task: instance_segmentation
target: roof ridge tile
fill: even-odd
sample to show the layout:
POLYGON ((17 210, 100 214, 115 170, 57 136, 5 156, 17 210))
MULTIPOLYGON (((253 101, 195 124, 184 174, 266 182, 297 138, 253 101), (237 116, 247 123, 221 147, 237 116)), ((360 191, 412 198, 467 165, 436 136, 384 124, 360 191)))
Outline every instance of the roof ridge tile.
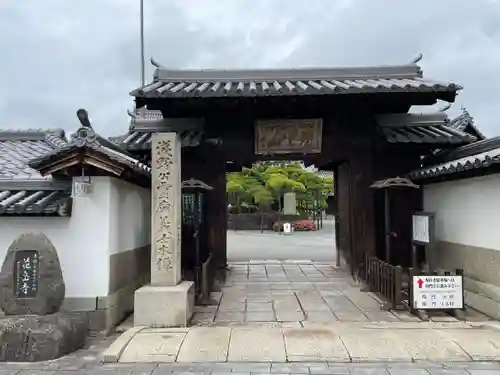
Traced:
POLYGON ((323 79, 331 79, 370 78, 382 76, 387 77, 418 77, 422 75, 422 69, 417 64, 394 65, 364 66, 346 66, 330 67, 324 66, 292 68, 286 68, 278 69, 274 68, 266 69, 168 69, 164 67, 157 67, 154 77, 158 80, 165 81, 206 80, 270 80, 323 79))

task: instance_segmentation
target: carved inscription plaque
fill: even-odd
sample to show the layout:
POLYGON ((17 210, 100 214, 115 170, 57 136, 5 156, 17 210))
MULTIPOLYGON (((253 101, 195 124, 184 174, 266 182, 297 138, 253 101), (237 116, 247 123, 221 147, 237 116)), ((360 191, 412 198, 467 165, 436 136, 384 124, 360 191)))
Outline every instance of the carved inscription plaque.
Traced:
POLYGON ((322 119, 277 119, 275 120, 258 120, 255 126, 255 154, 309 154, 321 152, 322 134, 322 119))
POLYGON ((38 295, 39 252, 35 250, 21 250, 16 252, 15 256, 13 278, 14 295, 18 298, 33 298, 38 295))
POLYGON ((155 163, 157 170, 156 190, 155 215, 157 215, 159 225, 157 226, 154 240, 156 243, 156 266, 159 271, 166 270, 171 270, 173 266, 172 261, 172 257, 175 246, 174 228, 172 222, 172 200, 174 192, 172 179, 173 151, 173 146, 171 140, 159 140, 155 149, 155 163))

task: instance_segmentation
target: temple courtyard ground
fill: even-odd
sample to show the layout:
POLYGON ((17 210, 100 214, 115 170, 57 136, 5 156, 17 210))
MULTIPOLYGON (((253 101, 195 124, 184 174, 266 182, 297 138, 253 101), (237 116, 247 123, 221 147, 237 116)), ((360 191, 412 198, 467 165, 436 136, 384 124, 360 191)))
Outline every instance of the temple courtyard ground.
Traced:
POLYGON ((227 233, 227 256, 229 262, 243 262, 251 260, 273 259, 274 260, 303 260, 305 259, 317 262, 333 262, 335 265, 336 255, 334 233, 334 221, 331 217, 322 221, 322 225, 317 232, 296 232, 291 235, 280 235, 276 233, 268 231, 261 233, 258 231, 237 231, 229 230, 227 233))
POLYGON ((500 374, 500 325, 477 312, 469 311, 465 322, 446 315, 435 316, 430 322, 423 322, 406 312, 389 312, 380 310, 380 300, 376 295, 359 291, 361 286, 347 274, 335 267, 334 252, 329 262, 316 254, 332 249, 333 238, 331 232, 303 233, 286 236, 241 232, 228 234, 229 273, 219 292, 213 293, 213 306, 197 307, 191 328, 154 329, 130 326, 130 320, 122 325, 118 332, 108 337, 94 337, 87 348, 55 361, 30 364, 0 364, 0 375, 54 374, 96 374, 119 375, 132 374, 175 375, 332 374, 436 375, 453 374, 487 375, 500 374), (252 260, 252 256, 266 252, 276 260, 252 260), (252 243, 254 251, 247 254, 248 260, 241 256, 252 243), (281 247, 294 246, 289 252, 281 247), (308 257, 314 260, 300 260, 308 257))

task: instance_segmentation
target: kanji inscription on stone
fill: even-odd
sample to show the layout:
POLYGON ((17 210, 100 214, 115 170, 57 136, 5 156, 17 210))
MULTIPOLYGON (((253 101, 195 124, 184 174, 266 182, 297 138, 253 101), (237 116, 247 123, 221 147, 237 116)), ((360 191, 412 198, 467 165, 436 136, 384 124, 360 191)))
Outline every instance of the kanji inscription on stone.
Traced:
POLYGON ((14 276, 13 284, 15 298, 32 298, 36 297, 38 292, 39 270, 39 252, 35 250, 22 250, 16 252, 15 256, 13 278, 14 276))

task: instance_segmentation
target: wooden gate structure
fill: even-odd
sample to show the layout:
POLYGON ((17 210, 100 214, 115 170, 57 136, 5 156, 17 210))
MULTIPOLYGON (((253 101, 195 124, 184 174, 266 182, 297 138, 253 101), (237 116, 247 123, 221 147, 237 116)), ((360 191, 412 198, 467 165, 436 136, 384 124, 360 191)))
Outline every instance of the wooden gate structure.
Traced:
MULTIPOLYGON (((227 210, 225 178, 226 171, 235 171, 258 160, 299 159, 323 169, 335 171, 338 226, 337 231, 342 262, 354 274, 360 269, 368 255, 383 259, 385 252, 383 225, 384 200, 369 187, 375 181, 388 177, 401 176, 419 167, 422 157, 435 151, 474 142, 475 137, 453 127, 444 111, 428 114, 408 114, 412 106, 432 105, 440 101, 453 102, 460 85, 425 79, 417 59, 404 65, 353 68, 269 70, 168 70, 152 60, 156 68, 152 82, 133 91, 138 112, 134 114, 129 134, 122 142, 122 146, 146 159, 151 157, 151 134, 157 132, 177 132, 182 140, 182 179, 199 179, 214 189, 206 192, 207 234, 208 248, 219 268, 226 266, 226 244, 227 210), (145 105, 148 109, 143 116, 140 111, 145 105)), ((409 231, 402 231, 391 261, 409 267, 411 259, 411 240, 409 231)), ((412 211, 421 209, 421 196, 417 194, 413 200, 392 211, 392 220, 406 222, 412 211)))
POLYGON ((206 193, 214 189, 200 180, 190 179, 183 181, 181 185, 182 193, 182 224, 181 233, 182 237, 181 258, 184 270, 190 270, 194 273, 195 289, 195 296, 198 301, 207 296, 202 296, 203 284, 203 264, 209 262, 210 254, 210 250, 208 244, 208 223, 210 219, 207 214, 206 193))

